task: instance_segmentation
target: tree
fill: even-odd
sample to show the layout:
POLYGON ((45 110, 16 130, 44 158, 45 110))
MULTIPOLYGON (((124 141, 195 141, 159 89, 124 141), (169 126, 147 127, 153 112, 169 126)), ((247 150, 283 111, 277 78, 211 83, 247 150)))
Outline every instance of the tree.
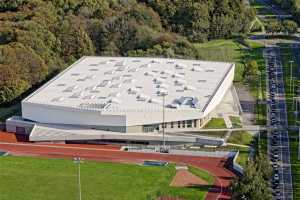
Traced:
POLYGON ((291 20, 284 20, 282 24, 283 27, 283 31, 287 34, 293 34, 297 32, 298 27, 297 23, 291 20))
POLYGON ((266 26, 266 32, 269 33, 273 34, 276 33, 280 33, 282 31, 282 27, 281 23, 277 20, 273 20, 269 22, 266 26))
POLYGON ((257 60, 249 60, 246 65, 245 75, 248 76, 256 76, 258 72, 258 65, 256 61, 257 60))

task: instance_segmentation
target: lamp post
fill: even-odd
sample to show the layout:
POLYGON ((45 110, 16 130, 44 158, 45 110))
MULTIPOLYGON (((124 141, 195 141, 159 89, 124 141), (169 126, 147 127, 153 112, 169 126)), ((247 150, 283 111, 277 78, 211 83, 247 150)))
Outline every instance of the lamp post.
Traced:
POLYGON ((289 61, 290 63, 290 93, 292 89, 292 82, 293 68, 293 62, 295 61, 291 60, 289 61))
POLYGON ((78 165, 78 190, 79 200, 83 199, 82 198, 81 189, 81 176, 80 169, 81 171, 80 166, 80 165, 83 161, 84 160, 79 157, 76 157, 73 159, 74 163, 78 165))
POLYGON ((169 92, 162 92, 163 102, 162 107, 163 105, 162 112, 162 116, 163 120, 162 118, 163 122, 162 124, 163 138, 163 152, 166 152, 166 148, 165 133, 165 99, 168 93, 169 92))

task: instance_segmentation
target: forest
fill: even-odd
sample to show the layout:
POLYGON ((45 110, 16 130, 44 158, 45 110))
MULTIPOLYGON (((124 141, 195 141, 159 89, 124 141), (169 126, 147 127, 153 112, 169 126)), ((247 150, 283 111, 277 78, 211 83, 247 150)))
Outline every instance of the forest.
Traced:
POLYGON ((246 6, 244 0, 0 0, 0 105, 9 103, 19 98, 25 92, 32 88, 40 86, 43 82, 59 72, 84 55, 137 56, 153 56, 201 59, 194 43, 203 43, 210 40, 224 38, 229 38, 247 33, 251 22, 256 14, 250 7, 246 6))

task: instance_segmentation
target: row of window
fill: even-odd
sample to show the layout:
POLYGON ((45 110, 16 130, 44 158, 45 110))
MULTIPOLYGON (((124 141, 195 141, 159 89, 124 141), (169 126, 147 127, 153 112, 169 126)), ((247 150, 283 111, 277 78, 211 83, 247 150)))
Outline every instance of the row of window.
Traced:
MULTIPOLYGON (((196 119, 194 120, 178 121, 177 122, 177 128, 192 128, 192 127, 196 128, 197 126, 197 121, 196 119)), ((170 128, 174 128, 175 126, 175 122, 170 122, 170 128)), ((160 126, 163 128, 167 128, 168 123, 165 123, 160 126)))

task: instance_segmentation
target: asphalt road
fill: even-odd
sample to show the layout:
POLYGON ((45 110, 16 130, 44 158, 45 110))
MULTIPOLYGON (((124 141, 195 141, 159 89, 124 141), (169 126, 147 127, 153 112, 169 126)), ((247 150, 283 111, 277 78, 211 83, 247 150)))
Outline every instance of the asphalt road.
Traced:
POLYGON ((266 61, 267 73, 267 80, 268 103, 268 125, 275 127, 282 128, 283 127, 283 131, 268 131, 268 153, 271 160, 274 172, 271 181, 273 192, 273 199, 292 200, 293 198, 292 176, 291 172, 290 159, 289 142, 288 131, 284 129, 288 127, 287 118, 287 112, 285 98, 285 92, 283 78, 283 72, 280 54, 280 49, 275 46, 267 46, 264 51, 264 57, 266 61))

